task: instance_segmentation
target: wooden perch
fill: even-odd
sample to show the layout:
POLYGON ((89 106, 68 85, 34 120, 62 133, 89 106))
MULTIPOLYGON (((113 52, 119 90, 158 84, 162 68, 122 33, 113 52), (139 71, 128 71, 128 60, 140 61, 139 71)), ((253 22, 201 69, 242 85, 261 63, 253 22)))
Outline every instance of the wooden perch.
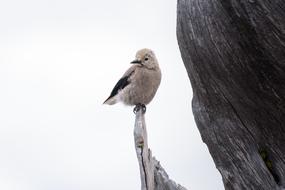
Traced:
POLYGON ((141 190, 186 190, 186 189, 169 178, 167 174, 158 161, 153 157, 150 149, 148 148, 147 133, 144 115, 143 110, 139 109, 136 113, 136 117, 135 121, 134 132, 135 147, 138 160, 140 169, 141 183, 141 190))

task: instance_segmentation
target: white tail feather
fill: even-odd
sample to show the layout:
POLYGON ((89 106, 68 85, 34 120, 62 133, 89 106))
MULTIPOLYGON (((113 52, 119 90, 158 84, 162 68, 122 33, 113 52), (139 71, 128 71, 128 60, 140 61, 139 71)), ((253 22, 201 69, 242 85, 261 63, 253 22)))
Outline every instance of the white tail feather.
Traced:
POLYGON ((114 97, 107 99, 103 104, 113 105, 118 102, 117 100, 117 96, 114 96, 114 97))

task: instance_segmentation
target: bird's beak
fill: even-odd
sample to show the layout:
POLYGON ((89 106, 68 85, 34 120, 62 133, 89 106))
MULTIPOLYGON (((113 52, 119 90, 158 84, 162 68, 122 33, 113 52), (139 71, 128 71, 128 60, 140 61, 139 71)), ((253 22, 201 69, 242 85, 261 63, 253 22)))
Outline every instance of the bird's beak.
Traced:
POLYGON ((132 60, 131 64, 142 64, 142 61, 137 59, 133 61, 132 60))

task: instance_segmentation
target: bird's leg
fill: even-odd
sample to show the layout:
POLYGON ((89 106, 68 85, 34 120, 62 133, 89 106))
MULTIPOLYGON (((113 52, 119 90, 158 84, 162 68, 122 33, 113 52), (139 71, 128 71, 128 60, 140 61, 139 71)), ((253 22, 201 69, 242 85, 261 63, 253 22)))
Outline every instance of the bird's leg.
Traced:
POLYGON ((146 106, 143 104, 141 104, 141 106, 143 114, 145 114, 146 110, 146 106))
POLYGON ((146 111, 146 106, 143 104, 139 104, 141 103, 137 104, 136 105, 133 110, 133 112, 136 114, 141 108, 143 113, 143 115, 146 111))
POLYGON ((138 103, 134 108, 133 111, 135 115, 139 110, 140 108, 138 103))

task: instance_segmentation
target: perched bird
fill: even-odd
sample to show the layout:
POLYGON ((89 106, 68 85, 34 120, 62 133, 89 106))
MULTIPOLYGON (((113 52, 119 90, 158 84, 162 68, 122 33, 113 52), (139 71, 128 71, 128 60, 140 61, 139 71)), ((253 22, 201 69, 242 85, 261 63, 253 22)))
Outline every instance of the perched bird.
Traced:
POLYGON ((161 72, 155 55, 153 51, 149 49, 140 49, 136 54, 136 59, 131 62, 132 66, 128 69, 122 77, 117 83, 113 89, 109 97, 105 100, 104 104, 112 105, 118 102, 122 102, 127 105, 136 105, 134 112, 138 111, 142 106, 144 113, 145 111, 145 105, 151 102, 160 84, 161 80, 161 72))

